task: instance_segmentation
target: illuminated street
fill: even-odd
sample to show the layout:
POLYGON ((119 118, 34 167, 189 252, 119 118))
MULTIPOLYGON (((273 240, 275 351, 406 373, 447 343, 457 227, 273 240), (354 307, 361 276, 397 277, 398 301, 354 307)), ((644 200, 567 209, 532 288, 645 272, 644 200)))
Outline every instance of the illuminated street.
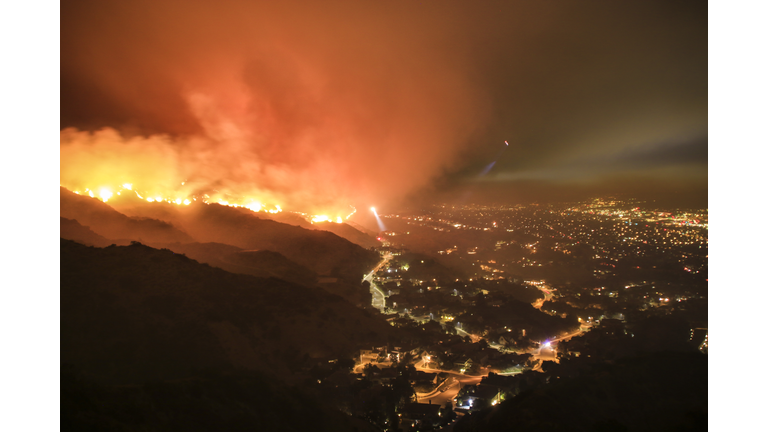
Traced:
POLYGON ((382 260, 368 273, 364 276, 363 281, 366 281, 370 283, 370 291, 372 295, 372 305, 383 312, 386 306, 386 295, 376 283, 373 279, 373 276, 392 259, 392 253, 386 253, 382 258, 382 260))
MULTIPOLYGON (((738 238, 759 238, 763 214, 748 207, 764 200, 757 182, 742 176, 764 171, 732 163, 740 190, 709 178, 709 150, 751 145, 740 159, 761 162, 761 134, 737 138, 746 126, 762 124, 764 108, 760 46, 744 48, 762 28, 758 7, 733 6, 735 33, 711 24, 713 4, 688 0, 480 1, 281 1, 77 0, 46 9, 16 2, 6 15, 9 127, 6 232, 11 233, 8 293, 30 299, 5 298, 8 310, 28 310, 8 325, 11 357, 34 368, 7 367, 23 384, 11 400, 34 407, 17 429, 49 430, 29 423, 52 411, 62 430, 382 432, 613 431, 707 430, 710 405, 735 419, 741 416, 708 401, 710 291, 709 257, 710 187, 749 197, 712 211, 754 231, 738 238), (711 65, 762 79, 759 83, 710 94, 711 65), (724 131, 729 143, 709 142, 711 109, 734 112, 739 124, 724 131), (61 330, 51 342, 18 333, 17 327, 61 330), (710 96, 748 95, 755 108, 710 96), (62 396, 55 408, 38 407, 39 395, 62 396), (730 58, 712 61, 710 45, 727 48, 730 58), (52 347, 52 355, 27 354, 28 345, 52 347), (48 203, 59 209, 58 226, 49 226, 54 210, 36 207, 48 203), (715 31, 736 34, 735 44, 721 40, 715 31), (51 125, 59 127, 60 149, 52 142, 51 125), (55 318, 54 326, 37 325, 38 316, 55 318), (55 304, 51 313, 38 309, 40 301, 55 304), (47 267, 37 252, 53 254, 47 267), (58 240, 58 251, 39 246, 58 240), (54 362, 44 369, 31 359, 54 362)), ((731 274, 762 267, 749 261, 711 279, 741 289, 731 274)), ((726 256, 763 258, 761 242, 753 241, 756 252, 728 247, 726 256)), ((761 315, 736 309, 739 317, 761 315)), ((748 285, 760 292, 761 278, 748 285)))
POLYGON ((484 376, 487 376, 487 372, 483 375, 472 376, 459 373, 455 371, 446 371, 424 367, 424 361, 415 364, 417 370, 421 370, 426 372, 437 373, 443 372, 449 375, 445 382, 438 387, 435 391, 423 394, 417 394, 418 403, 429 403, 443 405, 447 402, 452 400, 458 393, 462 386, 472 384, 476 384, 480 382, 484 376))

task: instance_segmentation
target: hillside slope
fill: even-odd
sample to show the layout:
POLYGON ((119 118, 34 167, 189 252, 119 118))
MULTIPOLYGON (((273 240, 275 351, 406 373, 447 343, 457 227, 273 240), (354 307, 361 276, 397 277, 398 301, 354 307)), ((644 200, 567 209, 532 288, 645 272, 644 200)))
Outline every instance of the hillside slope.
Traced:
POLYGON ((382 244, 372 236, 371 236, 361 231, 346 223, 325 222, 313 224, 313 229, 328 231, 348 240, 353 243, 365 248, 377 247, 382 244))
POLYGON ((267 250, 253 251, 247 251, 234 246, 218 243, 161 243, 149 245, 156 248, 166 248, 176 253, 180 253, 200 262, 234 273, 246 274, 254 276, 267 278, 272 277, 307 286, 314 285, 317 281, 317 275, 309 269, 294 262, 277 252, 267 250))
POLYGON ((115 243, 115 242, 93 232, 89 227, 81 225, 77 220, 60 217, 60 237, 66 239, 72 240, 88 246, 105 247, 115 243))
POLYGON ((539 431, 698 431, 707 429, 707 356, 697 352, 660 352, 619 360, 614 364, 601 364, 577 377, 555 380, 546 387, 526 391, 495 406, 464 417, 454 427, 455 432, 539 431))
POLYGON ((148 203, 129 196, 110 199, 110 204, 119 211, 129 215, 148 217, 167 222, 179 227, 199 242, 206 243, 222 243, 238 247, 245 250, 269 250, 277 252, 320 275, 337 277, 359 284, 363 274, 372 268, 379 258, 377 253, 362 247, 328 231, 309 229, 265 219, 247 209, 229 207, 216 204, 204 204, 196 201, 186 207, 165 203, 148 203))
POLYGON ((127 384, 158 380, 179 379, 194 376, 204 370, 259 370, 286 374, 301 367, 311 358, 352 355, 358 348, 386 342, 395 330, 382 320, 371 316, 337 296, 283 281, 228 273, 167 250, 158 250, 140 244, 94 248, 61 239, 61 361, 86 372, 87 376, 105 383, 127 384))
POLYGON ((117 211, 99 199, 78 195, 62 187, 60 187, 60 217, 77 220, 81 224, 88 227, 97 234, 110 239, 119 240, 124 239, 147 242, 180 242, 185 243, 195 241, 190 236, 168 222, 161 221, 156 219, 129 217, 117 211))

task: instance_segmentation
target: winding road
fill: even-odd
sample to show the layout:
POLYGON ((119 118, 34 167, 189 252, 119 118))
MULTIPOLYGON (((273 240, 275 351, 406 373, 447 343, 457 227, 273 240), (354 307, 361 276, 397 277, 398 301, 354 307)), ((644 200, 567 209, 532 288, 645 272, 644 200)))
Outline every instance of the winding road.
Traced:
POLYGON ((385 303, 386 295, 383 291, 373 280, 373 276, 392 259, 393 255, 388 253, 383 256, 381 261, 368 273, 363 277, 362 282, 368 281, 370 284, 370 291, 372 295, 372 306, 383 311, 385 307, 385 303))

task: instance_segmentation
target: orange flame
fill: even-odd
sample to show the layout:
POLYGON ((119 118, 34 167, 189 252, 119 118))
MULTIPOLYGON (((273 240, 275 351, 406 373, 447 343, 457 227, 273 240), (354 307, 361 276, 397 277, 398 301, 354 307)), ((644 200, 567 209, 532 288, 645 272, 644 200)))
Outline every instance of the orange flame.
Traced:
MULTIPOLYGON (((145 199, 134 187, 134 183, 124 183, 117 186, 98 186, 98 194, 94 194, 93 190, 89 188, 85 188, 83 192, 76 190, 72 192, 76 194, 87 194, 91 197, 100 199, 104 202, 106 202, 115 195, 120 195, 124 190, 132 191, 139 199, 144 200, 150 203, 165 203, 188 206, 194 201, 199 199, 195 196, 179 196, 176 194, 174 198, 164 197, 160 194, 149 194, 145 199)), ((214 203, 236 208, 245 208, 255 213, 264 212, 275 214, 283 212, 282 206, 275 204, 270 206, 252 198, 232 199, 233 198, 225 199, 221 198, 215 199, 208 195, 204 195, 201 199, 202 203, 209 204, 214 203)), ((343 218, 339 214, 334 218, 327 215, 310 215, 300 212, 291 212, 304 216, 310 223, 323 222, 328 222, 343 223, 343 220, 348 218, 354 214, 356 210, 353 210, 353 212, 343 218)))

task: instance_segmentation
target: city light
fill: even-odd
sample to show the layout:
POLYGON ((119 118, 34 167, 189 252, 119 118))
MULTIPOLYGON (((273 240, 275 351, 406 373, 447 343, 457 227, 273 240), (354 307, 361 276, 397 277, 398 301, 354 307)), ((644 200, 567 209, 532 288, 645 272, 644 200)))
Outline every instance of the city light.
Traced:
MULTIPOLYGON (((40 166, 38 160, 52 152, 44 139, 5 140, 8 149, 40 147, 31 157, 6 156, 13 166, 32 161, 34 176, 53 171, 60 179, 59 253, 49 270, 38 256, 45 248, 10 253, 31 268, 11 268, 35 289, 6 288, 31 293, 35 319, 53 315, 36 305, 54 294, 60 317, 60 421, 73 430, 105 430, 124 424, 176 430, 209 424, 208 429, 425 431, 488 430, 703 429, 708 417, 707 373, 739 381, 708 357, 708 297, 711 290, 746 294, 741 303, 759 304, 759 278, 743 283, 708 278, 708 183, 717 184, 736 198, 724 210, 729 238, 746 239, 751 247, 725 251, 740 260, 728 273, 757 269, 762 256, 759 187, 749 191, 759 154, 737 148, 744 138, 725 138, 724 151, 741 157, 729 179, 742 183, 741 189, 708 179, 708 148, 719 147, 708 140, 708 63, 726 65, 739 76, 744 70, 709 56, 709 18, 722 16, 703 2, 359 2, 251 2, 158 2, 61 2, 60 24, 37 26, 59 32, 61 50, 53 54, 22 49, 22 61, 10 60, 32 83, 9 81, 27 105, 10 102, 33 125, 13 124, 6 131, 36 132, 47 124, 29 104, 47 105, 27 90, 40 87, 30 57, 60 60, 59 170, 40 166), (749 226, 751 235, 733 234, 730 226, 749 226)), ((741 37, 761 21, 758 12, 725 6, 737 14, 735 38, 749 59, 759 58, 760 40, 741 37)), ((12 206, 5 213, 23 214, 34 226, 6 224, 7 232, 36 233, 37 209, 12 206)), ((734 321, 754 342, 763 328, 739 325, 755 314, 738 304, 734 321)), ((27 378, 40 374, 13 368, 27 390, 38 394, 45 390, 27 378)), ((729 425, 744 417, 715 402, 729 425)), ((732 400, 750 393, 713 391, 732 400)), ((30 358, 23 345, 6 350, 30 358)))

